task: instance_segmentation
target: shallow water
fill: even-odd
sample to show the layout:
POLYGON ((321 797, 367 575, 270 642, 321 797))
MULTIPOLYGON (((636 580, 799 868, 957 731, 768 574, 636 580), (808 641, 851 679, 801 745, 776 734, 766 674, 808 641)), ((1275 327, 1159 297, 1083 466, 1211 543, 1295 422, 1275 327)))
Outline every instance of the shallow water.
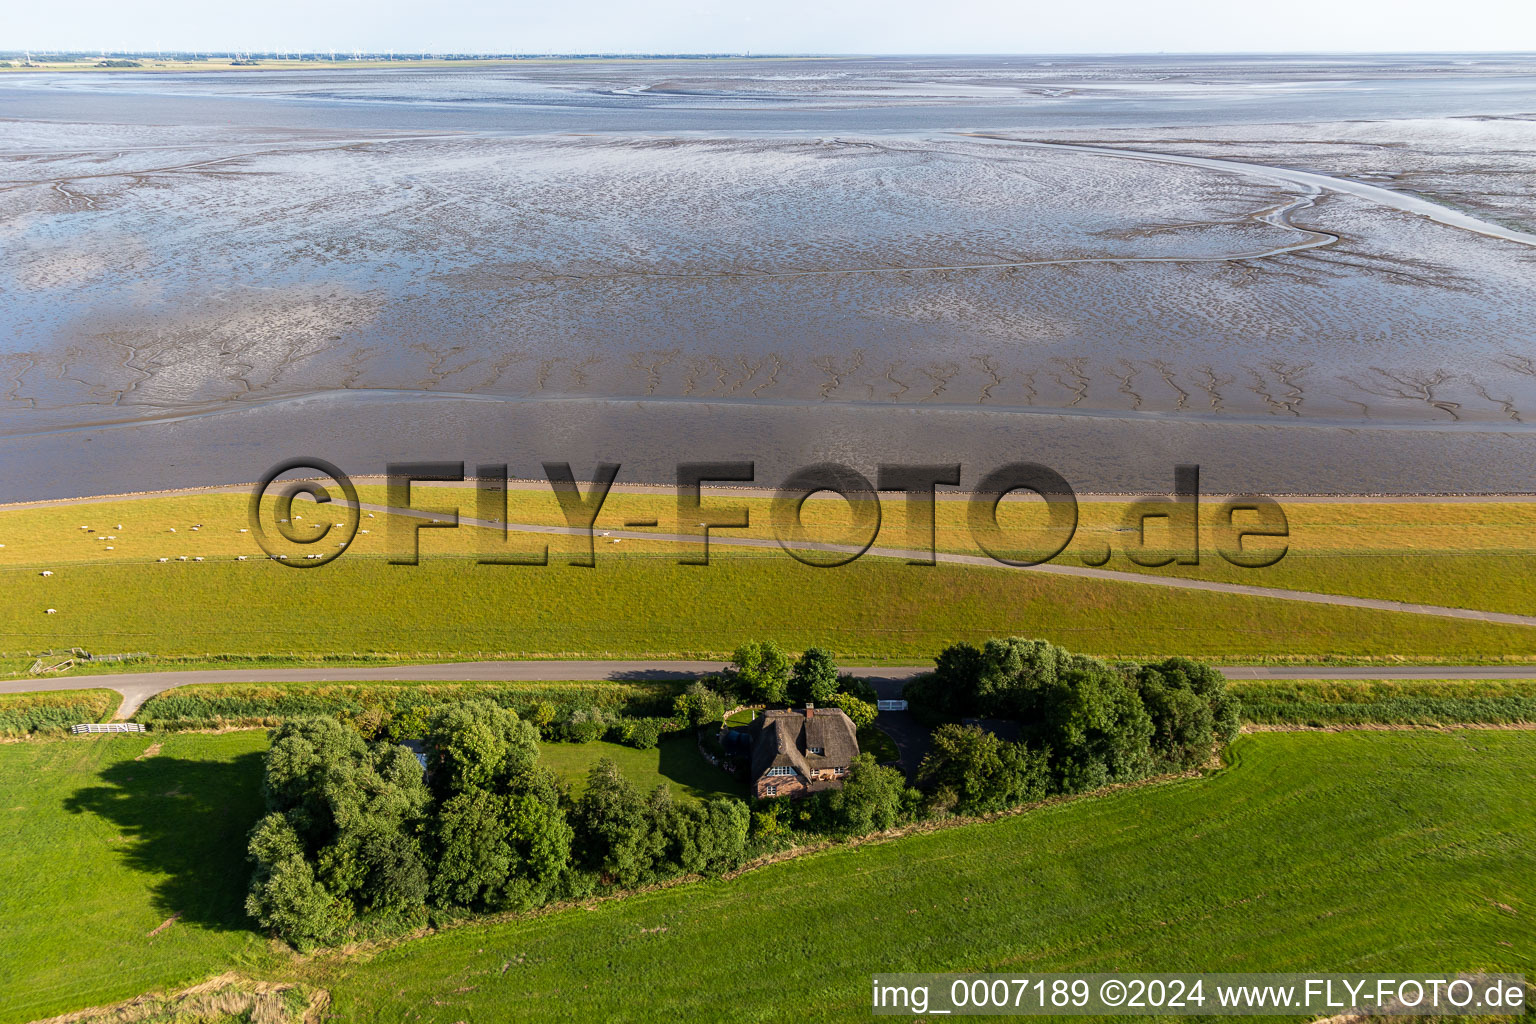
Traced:
POLYGON ((504 69, 0 77, 0 235, 8 258, 0 269, 0 500, 249 480, 283 457, 311 453, 367 473, 391 459, 544 460, 623 461, 627 479, 668 480, 678 459, 756 458, 769 480, 806 461, 960 461, 977 471, 1018 456, 1057 465, 1081 490, 1165 489, 1173 461, 1199 461, 1221 489, 1312 492, 1536 490, 1536 316, 1536 59, 1393 57, 529 62, 504 69))

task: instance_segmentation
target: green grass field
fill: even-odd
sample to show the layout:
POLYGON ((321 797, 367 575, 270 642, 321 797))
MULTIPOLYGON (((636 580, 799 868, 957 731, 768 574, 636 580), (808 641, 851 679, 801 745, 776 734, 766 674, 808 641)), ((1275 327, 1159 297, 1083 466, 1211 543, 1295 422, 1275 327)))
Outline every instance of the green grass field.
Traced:
POLYGON ((0 836, 6 942, 0 946, 0 1020, 9 1024, 236 969, 273 980, 299 980, 330 990, 338 1020, 443 1022, 522 1019, 863 1020, 870 974, 879 971, 1207 970, 1404 971, 1494 969, 1536 974, 1536 909, 1528 881, 1536 872, 1536 732, 1489 730, 1267 734, 1240 738, 1227 767, 1211 776, 1159 783, 1056 804, 1011 818, 812 855, 745 874, 503 923, 466 926, 369 954, 321 957, 301 963, 272 952, 240 920, 244 831, 259 812, 259 732, 168 736, 158 754, 139 761, 151 738, 128 736, 0 746, 0 791, 9 816, 0 836))
POLYGON ((605 741, 582 743, 541 743, 539 760, 571 785, 573 796, 584 790, 589 769, 601 758, 610 758, 618 764, 622 773, 644 793, 660 785, 668 785, 677 800, 696 801, 718 796, 746 797, 745 787, 732 777, 708 764, 698 753, 692 733, 666 735, 655 749, 641 750, 605 741))
POLYGON ((867 558, 838 569, 807 568, 779 552, 745 554, 718 547, 709 567, 678 565, 679 546, 644 540, 600 555, 594 569, 555 564, 542 568, 476 565, 472 555, 491 530, 426 531, 420 566, 387 565, 387 515, 371 519, 346 556, 316 571, 295 571, 261 557, 245 528, 244 498, 237 494, 0 512, 0 577, 10 597, 0 609, 0 647, 13 671, 23 671, 26 651, 79 645, 99 654, 140 651, 187 660, 231 655, 304 659, 362 657, 723 656, 747 636, 774 637, 794 651, 817 643, 850 660, 924 660, 952 641, 1012 634, 1039 636, 1090 654, 1137 657, 1179 654, 1229 661, 1308 660, 1528 661, 1536 657, 1536 629, 1217 594, 1169 591, 1113 582, 1056 578, 998 568, 914 567, 895 560, 867 558), (111 542, 96 541, 81 526, 114 531, 111 542), (207 561, 155 561, 185 555, 207 561))
POLYGON ((261 731, 218 735, 104 736, 0 745, 0 920, 5 924, 0 949, 0 1021, 23 1021, 130 997, 151 989, 188 984, 229 967, 271 965, 266 942, 251 930, 243 912, 246 833, 261 812, 260 758, 267 741, 261 731))
POLYGON ((525 921, 457 930, 364 958, 315 961, 302 976, 330 989, 336 1012, 349 1021, 598 1020, 866 1020, 870 975, 887 971, 1378 971, 1498 969, 1536 973, 1536 914, 1529 882, 1536 868, 1535 734, 1520 732, 1409 733, 1275 734, 1240 739, 1230 768, 1206 779, 1181 780, 1068 802, 1009 819, 802 858, 724 882, 703 883, 525 921))

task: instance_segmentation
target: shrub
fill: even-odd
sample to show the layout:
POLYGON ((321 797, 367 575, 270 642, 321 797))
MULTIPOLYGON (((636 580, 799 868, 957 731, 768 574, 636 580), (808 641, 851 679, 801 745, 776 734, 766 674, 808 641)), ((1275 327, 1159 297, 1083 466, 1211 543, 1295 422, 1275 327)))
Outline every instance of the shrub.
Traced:
POLYGON ((92 690, 60 691, 0 695, 0 736, 17 737, 32 734, 49 734, 62 733, 74 724, 99 722, 112 713, 120 702, 120 695, 108 689, 92 690))

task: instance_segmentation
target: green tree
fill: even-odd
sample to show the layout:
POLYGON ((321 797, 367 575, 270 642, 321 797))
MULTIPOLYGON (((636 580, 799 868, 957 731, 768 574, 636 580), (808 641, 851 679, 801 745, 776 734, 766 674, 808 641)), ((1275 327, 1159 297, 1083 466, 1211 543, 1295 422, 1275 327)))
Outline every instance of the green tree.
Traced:
POLYGON ((832 793, 829 799, 829 809, 838 828, 851 834, 862 834, 889 829, 900 820, 906 792, 905 782, 899 771, 878 765, 871 754, 864 753, 855 759, 841 789, 832 793))
POLYGON ((1174 767, 1191 767, 1204 761, 1214 744, 1231 742, 1240 727, 1240 708, 1237 698, 1226 693, 1226 679, 1213 667, 1176 657, 1140 666, 1136 675, 1136 685, 1153 724, 1152 747, 1154 755, 1159 761, 1174 767))
POLYGON ((821 704, 829 702, 838 689, 838 672, 832 653, 824 648, 810 647, 794 663, 787 693, 792 702, 821 704))
POLYGON ((477 700, 446 704, 436 709, 429 720, 426 740, 429 750, 429 768, 434 786, 442 797, 474 789, 495 789, 511 778, 529 770, 538 759, 537 731, 513 711, 488 701, 477 700))
MULTIPOLYGON (((387 743, 366 744, 351 726, 329 718, 290 721, 275 729, 267 758, 264 785, 270 810, 282 814, 293 829, 312 879, 331 897, 348 902, 357 913, 406 914, 423 906, 427 892, 427 871, 419 840, 431 802, 418 762, 408 749, 387 743)), ((302 872, 286 870, 284 877, 294 893, 302 890, 302 872)))
POLYGON ((756 703, 769 704, 783 703, 787 697, 791 668, 788 656, 774 640, 750 641, 739 646, 733 655, 732 666, 738 696, 756 703))
POLYGON ((737 866, 743 861, 751 816, 744 802, 730 798, 716 798, 701 804, 680 806, 671 804, 662 810, 659 823, 664 839, 662 858, 668 868, 685 873, 716 876, 737 866))
POLYGON ((553 782, 546 772, 509 797, 506 810, 507 836, 515 855, 514 869, 499 899, 500 906, 507 909, 525 909, 539 904, 552 897, 570 865, 574 832, 561 808, 553 782))
POLYGON ((1058 787, 1067 792, 1086 791, 1111 782, 1131 780, 1146 775, 1153 763, 1150 743, 1154 727, 1133 680, 1116 670, 1103 666, 1069 669, 1043 691, 1039 733, 1050 750, 1058 787))
POLYGON ((726 709, 724 697, 696 680, 674 699, 674 714, 695 727, 723 720, 726 709))
POLYGON ((861 729, 873 724, 878 714, 878 710, 875 704, 866 702, 846 693, 838 693, 832 696, 830 704, 844 711, 857 729, 861 729))
POLYGON ((574 809, 573 820, 575 844, 588 868, 623 886, 634 886, 653 878, 658 859, 663 851, 664 838, 655 826, 655 798, 648 802, 621 773, 616 763, 604 757, 590 769, 586 788, 574 809))
POLYGON ((1034 751, 1021 744, 1005 742, 995 735, 978 727, 947 724, 933 731, 931 750, 919 767, 919 783, 932 794, 942 794, 941 804, 961 814, 978 814, 1005 809, 1041 798, 1046 793, 1048 776, 1047 755, 1042 751, 1034 751))
POLYGON ((436 818, 435 828, 438 857, 432 884, 433 898, 438 904, 482 908, 493 903, 493 894, 500 890, 511 876, 515 855, 511 842, 506 797, 483 790, 472 790, 451 796, 440 808, 436 818))
POLYGON ((316 880, 311 866, 305 858, 303 842, 290 821, 283 814, 271 813, 258 822, 250 835, 248 856, 255 866, 245 905, 248 914, 266 930, 303 950, 331 940, 338 935, 350 917, 348 906, 336 899, 316 880))

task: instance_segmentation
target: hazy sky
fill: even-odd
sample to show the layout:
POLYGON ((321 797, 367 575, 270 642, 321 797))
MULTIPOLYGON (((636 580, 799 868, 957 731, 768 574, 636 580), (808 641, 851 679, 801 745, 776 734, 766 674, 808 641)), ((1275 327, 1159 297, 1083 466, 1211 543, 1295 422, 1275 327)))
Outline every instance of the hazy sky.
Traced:
POLYGON ((582 52, 832 52, 837 53, 1259 51, 1328 50, 1536 50, 1536 0, 1338 0, 1324 4, 1259 3, 1242 0, 850 0, 593 0, 495 3, 483 0, 274 0, 226 4, 217 0, 77 0, 65 5, 10 0, 0 24, 0 48, 188 49, 192 48, 582 52))

